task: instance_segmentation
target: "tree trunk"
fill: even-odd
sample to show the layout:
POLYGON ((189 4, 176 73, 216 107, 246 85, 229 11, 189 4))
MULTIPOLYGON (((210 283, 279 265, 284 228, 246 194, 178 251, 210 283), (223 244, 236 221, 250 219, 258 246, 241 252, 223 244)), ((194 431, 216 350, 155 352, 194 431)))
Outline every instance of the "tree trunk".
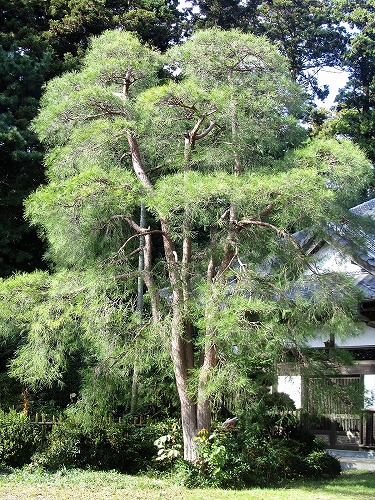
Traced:
MULTIPOLYGON (((139 253, 138 269, 139 275, 138 274, 137 293, 137 312, 139 316, 139 320, 142 321, 143 316, 144 302, 144 285, 143 274, 145 266, 145 238, 142 234, 140 237, 140 245, 142 249, 139 253)), ((135 359, 133 366, 132 388, 131 393, 131 406, 130 413, 133 414, 136 412, 138 403, 138 369, 137 362, 135 359)), ((144 230, 146 226, 146 211, 144 203, 142 201, 140 209, 140 221, 139 226, 144 230)))
POLYGON ((188 387, 189 371, 193 366, 192 343, 187 340, 185 336, 184 305, 184 289, 182 285, 180 267, 177 261, 177 255, 172 240, 168 237, 169 229, 167 221, 162 218, 161 223, 163 234, 163 239, 166 262, 168 267, 169 279, 172 290, 172 309, 171 344, 171 356, 173 364, 176 384, 180 401, 184 444, 184 459, 190 461, 196 458, 194 440, 197 431, 196 416, 196 405, 189 394, 188 387))
POLYGON ((182 290, 175 290, 173 293, 173 313, 172 326, 171 353, 174 369, 175 378, 181 406, 181 413, 184 447, 184 459, 192 462, 196 457, 194 441, 197 431, 196 404, 189 394, 188 388, 189 376, 191 343, 187 342, 183 335, 184 331, 183 304, 183 295, 182 290))
POLYGON ((207 345, 205 351, 203 364, 200 370, 198 388, 197 418, 197 423, 198 431, 205 429, 209 432, 211 431, 211 405, 210 400, 207 394, 207 387, 211 374, 212 369, 217 365, 217 356, 216 345, 212 341, 212 333, 206 334, 207 338, 207 345))
POLYGON ((131 403, 130 412, 133 416, 135 414, 137 409, 138 403, 138 370, 137 365, 138 364, 134 363, 133 370, 132 384, 131 393, 131 403))
MULTIPOLYGON (((182 273, 181 267, 177 261, 177 255, 174 244, 171 238, 167 220, 162 218, 160 222, 163 235, 163 242, 165 257, 167 264, 170 284, 173 296, 172 303, 171 354, 178 393, 180 401, 184 448, 184 460, 193 461, 196 457, 194 438, 197 433, 197 406, 194 400, 189 394, 188 388, 189 376, 189 370, 193 368, 194 357, 191 339, 186 339, 186 327, 184 315, 186 293, 188 289, 183 282, 182 275, 188 271, 188 264, 190 260, 191 250, 190 232, 187 227, 183 260, 184 273, 182 273)), ((128 134, 128 140, 131 152, 133 168, 137 177, 145 187, 152 190, 153 186, 143 168, 136 139, 132 134, 128 134)), ((149 271, 150 248, 146 241, 145 270, 149 271)), ((151 279, 149 283, 151 290, 152 286, 151 273, 145 272, 145 279, 151 279)), ((154 307, 156 314, 156 303, 154 307)))

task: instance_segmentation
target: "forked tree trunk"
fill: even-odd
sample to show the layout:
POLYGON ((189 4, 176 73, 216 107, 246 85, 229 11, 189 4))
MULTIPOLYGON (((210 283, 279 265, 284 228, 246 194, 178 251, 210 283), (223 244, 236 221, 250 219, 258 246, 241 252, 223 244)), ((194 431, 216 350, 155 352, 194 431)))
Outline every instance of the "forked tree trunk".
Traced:
MULTIPOLYGON (((197 408, 193 398, 190 396, 188 388, 189 380, 189 372, 193 367, 194 360, 192 340, 186 337, 186 326, 184 310, 185 308, 185 295, 178 266, 175 260, 175 253, 174 248, 169 238, 164 237, 164 246, 170 281, 173 293, 172 313, 173 313, 171 332, 171 356, 173 364, 176 384, 180 402, 184 449, 184 460, 193 461, 196 457, 194 438, 197 433, 197 408)), ((163 233, 168 234, 168 226, 166 221, 162 221, 162 225, 163 233)))
MULTIPOLYGON (((174 244, 170 234, 167 219, 160 220, 163 237, 164 252, 168 270, 170 286, 173 294, 172 311, 173 317, 171 331, 171 356, 173 364, 175 377, 181 408, 181 414, 184 448, 184 459, 193 462, 196 458, 196 451, 194 439, 201 428, 209 428, 211 424, 211 414, 209 402, 205 396, 197 404, 189 392, 189 373, 194 367, 194 353, 190 327, 186 322, 186 308, 188 296, 188 286, 184 280, 188 279, 190 257, 191 259, 191 240, 189 223, 185 228, 184 241, 184 247, 182 269, 178 262, 174 244), (198 413, 200 423, 198 424, 198 413)), ((146 188, 153 190, 153 186, 143 168, 136 139, 132 134, 128 134, 128 138, 134 171, 137 177, 146 188)), ((150 266, 150 245, 146 239, 145 250, 145 271, 144 275, 146 286, 152 291, 153 283, 150 266)), ((212 356, 208 349, 204 367, 208 375, 212 356)), ((154 292, 153 316, 155 320, 158 310, 154 292)), ((206 380, 205 375, 201 379, 202 390, 206 380)), ((210 131, 213 125, 209 127, 210 131)))

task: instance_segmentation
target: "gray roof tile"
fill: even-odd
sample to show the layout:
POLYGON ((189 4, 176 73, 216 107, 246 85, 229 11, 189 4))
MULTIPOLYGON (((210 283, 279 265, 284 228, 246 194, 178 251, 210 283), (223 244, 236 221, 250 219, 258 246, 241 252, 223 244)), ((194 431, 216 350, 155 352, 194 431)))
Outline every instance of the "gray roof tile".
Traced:
POLYGON ((366 273, 363 273, 355 279, 355 281, 358 287, 364 294, 366 299, 370 299, 375 298, 375 276, 370 275, 366 273))
POLYGON ((335 224, 331 224, 328 231, 333 240, 342 247, 348 248, 352 255, 357 257, 368 271, 375 274, 375 223, 372 230, 371 223, 371 219, 375 221, 375 198, 348 210, 353 214, 360 217, 366 217, 370 219, 370 227, 367 222, 366 230, 346 222, 340 225, 335 224))
POLYGON ((375 198, 374 198, 350 209, 350 212, 356 215, 363 216, 367 216, 375 220, 375 198))

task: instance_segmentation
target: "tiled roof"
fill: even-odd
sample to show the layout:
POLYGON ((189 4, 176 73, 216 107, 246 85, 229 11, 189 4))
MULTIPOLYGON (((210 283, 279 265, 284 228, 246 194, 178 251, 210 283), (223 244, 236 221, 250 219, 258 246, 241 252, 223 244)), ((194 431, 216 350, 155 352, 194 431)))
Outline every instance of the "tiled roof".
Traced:
POLYGON ((368 217, 374 221, 374 226, 368 231, 360 231, 360 236, 364 238, 365 248, 366 252, 359 252, 359 257, 369 265, 374 268, 375 273, 375 198, 362 204, 352 208, 350 212, 358 216, 364 217, 368 217))
POLYGON ((332 224, 328 230, 333 241, 340 246, 348 248, 354 259, 368 271, 375 275, 375 199, 372 199, 348 210, 354 215, 368 219, 362 228, 347 221, 341 225, 332 224), (371 228, 371 220, 374 221, 374 224, 371 228))
MULTIPOLYGON (((358 224, 347 221, 341 224, 331 224, 328 229, 332 244, 337 247, 339 251, 351 256, 354 262, 359 266, 358 271, 352 275, 358 287, 363 292, 365 299, 373 299, 375 298, 375 198, 350 209, 351 214, 368 219, 361 229, 358 224), (371 228, 371 220, 374 220, 374 224, 371 228)), ((303 230, 292 235, 307 254, 311 249, 317 247, 319 242, 313 240, 313 231, 309 230, 303 230)), ((307 295, 310 285, 304 290, 298 290, 307 295)))
POLYGON ((365 273, 364 273, 355 278, 355 280, 356 284, 361 291, 363 292, 366 299, 371 299, 375 298, 375 276, 365 273))
POLYGON ((370 200, 352 208, 349 211, 354 214, 360 216, 366 217, 367 216, 371 218, 375 221, 375 198, 370 200))

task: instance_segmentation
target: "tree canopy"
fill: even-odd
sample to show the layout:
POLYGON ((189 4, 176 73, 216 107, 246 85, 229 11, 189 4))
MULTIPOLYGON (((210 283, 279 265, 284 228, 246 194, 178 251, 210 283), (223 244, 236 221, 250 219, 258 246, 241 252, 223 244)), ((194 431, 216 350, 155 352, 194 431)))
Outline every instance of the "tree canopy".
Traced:
POLYGON ((62 380, 69 356, 82 358, 80 395, 88 398, 115 371, 114 381, 126 380, 135 368, 142 376, 154 365, 165 379, 173 371, 181 408, 185 458, 191 460, 195 455, 193 438, 201 428, 210 429, 212 407, 221 397, 242 394, 237 403, 248 403, 273 381, 275 362, 282 358, 286 345, 301 348, 318 327, 328 332, 349 332, 357 295, 346 279, 336 274, 314 275, 309 294, 302 293, 306 277, 302 273, 309 264, 291 233, 302 228, 313 226, 323 233, 329 222, 339 221, 371 176, 370 164, 361 152, 348 141, 322 140, 304 144, 305 131, 299 122, 306 96, 291 78, 285 58, 265 38, 216 28, 197 32, 181 46, 172 47, 163 57, 124 30, 108 31, 92 40, 80 71, 67 73, 48 83, 34 127, 48 152, 45 160, 48 183, 29 197, 26 207, 27 218, 38 227, 48 242, 48 257, 54 265, 55 274, 35 274, 4 281, 0 293, 3 305, 0 322, 3 339, 19 338, 19 347, 11 366, 11 373, 32 388, 62 380), (145 289, 145 309, 142 319, 136 309, 136 280, 141 275, 145 289), (139 224, 140 206, 146 206, 148 227, 139 224), (340 289, 340 296, 332 297, 332 288, 340 289), (143 265, 140 270, 138 255, 143 254, 143 265), (20 301, 25 305, 17 315, 20 301))
POLYGON ((311 94, 320 98, 326 97, 328 93, 328 88, 319 88, 318 84, 317 75, 320 69, 325 66, 341 66, 342 57, 345 52, 347 34, 330 0, 307 0, 237 1, 226 1, 206 2, 198 0, 193 3, 199 7, 199 12, 196 16, 195 26, 200 27, 218 26, 224 29, 240 28, 242 31, 265 36, 277 45, 281 53, 287 57, 288 65, 293 77, 306 87, 311 94))
POLYGON ((0 137, 1 171, 0 196, 2 209, 0 215, 0 276, 8 276, 17 271, 30 271, 36 268, 46 267, 42 259, 44 248, 42 242, 23 219, 23 200, 44 181, 42 162, 43 150, 35 135, 29 131, 30 123, 37 113, 43 84, 52 77, 78 66, 86 48, 90 37, 110 28, 122 28, 139 34, 141 40, 164 51, 171 43, 177 43, 185 30, 184 15, 178 9, 178 2, 173 0, 167 2, 157 1, 74 1, 47 0, 42 2, 33 0, 7 0, 0 2, 0 137))
POLYGON ((351 30, 350 41, 344 56, 344 66, 349 74, 348 82, 337 97, 337 106, 338 112, 333 123, 333 131, 351 138, 363 148, 373 162, 375 158, 374 139, 375 71, 375 39, 374 24, 375 4, 372 0, 366 1, 350 2, 337 0, 336 4, 339 19, 349 24, 351 30))

